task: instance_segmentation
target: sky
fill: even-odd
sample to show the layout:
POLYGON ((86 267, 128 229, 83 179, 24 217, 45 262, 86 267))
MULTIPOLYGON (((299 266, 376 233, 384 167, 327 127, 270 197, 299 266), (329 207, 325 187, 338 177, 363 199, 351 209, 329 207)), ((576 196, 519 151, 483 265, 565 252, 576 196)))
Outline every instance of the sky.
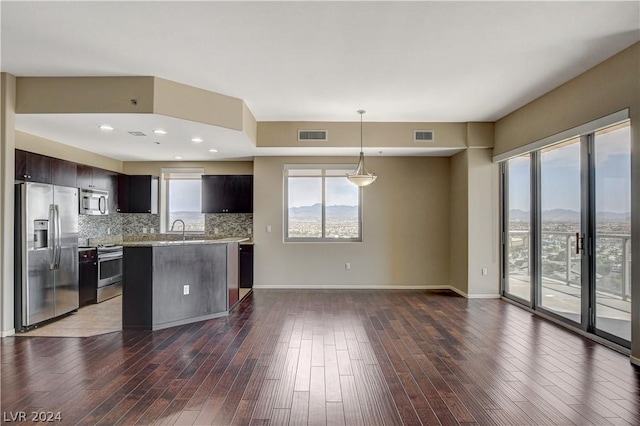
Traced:
MULTIPOLYGON (((322 203, 322 195, 321 178, 315 177, 298 177, 294 178, 289 178, 289 207, 293 207, 310 206, 317 203, 322 203)), ((326 177, 327 196, 326 203, 327 206, 338 205, 343 205, 358 206, 358 187, 352 184, 344 177, 326 177)))
MULTIPOLYGON (((596 211, 623 213, 630 212, 631 177, 630 148, 630 127, 627 127, 597 136, 595 142, 596 180, 596 211)), ((580 211, 580 144, 576 143, 542 153, 542 210, 560 209, 580 211)), ((510 186, 509 195, 510 209, 529 210, 530 165, 528 156, 509 160, 509 180, 510 186)))
POLYGON ((171 211, 188 211, 201 212, 201 182, 200 178, 195 180, 171 180, 170 185, 169 207, 171 211))

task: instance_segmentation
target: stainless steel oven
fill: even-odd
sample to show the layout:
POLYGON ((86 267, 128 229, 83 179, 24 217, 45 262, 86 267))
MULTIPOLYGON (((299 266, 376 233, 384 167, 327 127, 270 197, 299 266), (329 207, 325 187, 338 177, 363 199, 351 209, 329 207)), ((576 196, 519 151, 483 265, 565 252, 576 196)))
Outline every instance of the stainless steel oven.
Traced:
POLYGON ((123 256, 123 250, 122 246, 99 246, 97 250, 98 264, 98 272, 97 301, 98 303, 121 294, 122 290, 123 256))

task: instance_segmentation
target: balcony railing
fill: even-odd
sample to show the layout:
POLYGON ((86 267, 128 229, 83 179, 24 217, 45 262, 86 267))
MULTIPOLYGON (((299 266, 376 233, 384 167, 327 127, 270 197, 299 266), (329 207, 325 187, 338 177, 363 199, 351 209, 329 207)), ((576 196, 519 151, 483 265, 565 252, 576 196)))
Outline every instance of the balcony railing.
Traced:
MULTIPOLYGON (((631 296, 631 235, 625 234, 597 233, 595 241, 596 253, 596 272, 599 278, 596 289, 599 293, 619 297, 624 300, 630 300, 631 296), (601 273, 606 269, 608 280, 600 285, 599 281, 604 281, 605 276, 601 273)), ((562 282, 567 285, 580 285, 580 255, 575 254, 576 237, 575 233, 557 231, 542 231, 543 258, 545 254, 556 254, 556 260, 542 259, 544 267, 546 261, 548 265, 564 261, 564 277, 560 278, 559 274, 551 274, 543 268, 542 278, 549 281, 562 282), (559 250, 554 250, 557 243, 561 244, 559 250)), ((529 251, 529 230, 511 230, 508 234, 508 245, 510 254, 516 252, 518 247, 522 247, 519 259, 521 263, 526 256, 526 266, 520 270, 528 273, 529 251)), ((514 260, 510 256, 510 262, 514 260)))

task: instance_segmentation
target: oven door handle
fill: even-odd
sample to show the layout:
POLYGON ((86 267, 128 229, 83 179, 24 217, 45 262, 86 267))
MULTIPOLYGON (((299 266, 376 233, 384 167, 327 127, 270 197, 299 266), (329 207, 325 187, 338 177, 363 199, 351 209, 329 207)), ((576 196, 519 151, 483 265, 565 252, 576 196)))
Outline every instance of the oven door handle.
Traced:
POLYGON ((98 254, 98 260, 100 261, 104 260, 108 260, 122 258, 123 254, 121 253, 113 253, 105 254, 107 253, 103 254, 98 254))

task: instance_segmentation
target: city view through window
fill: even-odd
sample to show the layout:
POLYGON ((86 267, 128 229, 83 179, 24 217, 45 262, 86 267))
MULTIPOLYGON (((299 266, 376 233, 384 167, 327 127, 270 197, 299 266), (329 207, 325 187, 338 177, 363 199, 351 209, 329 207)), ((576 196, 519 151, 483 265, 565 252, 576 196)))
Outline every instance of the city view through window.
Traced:
MULTIPOLYGON (((167 216, 167 224, 166 229, 170 230, 171 226, 175 220, 180 219, 185 222, 185 228, 186 232, 204 232, 205 225, 204 220, 204 215, 201 211, 201 178, 196 179, 171 179, 167 180, 168 207, 167 216)), ((182 231, 182 224, 177 222, 173 231, 182 231)))
MULTIPOLYGON (((360 238, 360 225, 359 188, 348 181, 345 176, 347 170, 326 170, 323 177, 322 171, 303 170, 297 173, 304 174, 319 174, 319 176, 288 176, 288 215, 287 234, 288 238, 316 239, 347 239, 351 240, 360 238)), ((297 172, 289 170, 290 175, 297 172)))
MULTIPOLYGON (((594 243, 596 320, 597 328, 626 340, 630 339, 631 204, 630 145, 630 127, 621 125, 596 133, 594 145, 595 177, 595 233, 594 243)), ((541 260, 542 292, 537 304, 574 321, 580 322, 582 289, 581 264, 582 255, 576 253, 576 234, 581 232, 581 193, 580 140, 575 139, 541 151, 541 260)), ((530 256, 531 231, 530 218, 530 190, 531 168, 529 154, 509 160, 508 203, 507 279, 505 291, 529 302, 531 285, 530 256)))

